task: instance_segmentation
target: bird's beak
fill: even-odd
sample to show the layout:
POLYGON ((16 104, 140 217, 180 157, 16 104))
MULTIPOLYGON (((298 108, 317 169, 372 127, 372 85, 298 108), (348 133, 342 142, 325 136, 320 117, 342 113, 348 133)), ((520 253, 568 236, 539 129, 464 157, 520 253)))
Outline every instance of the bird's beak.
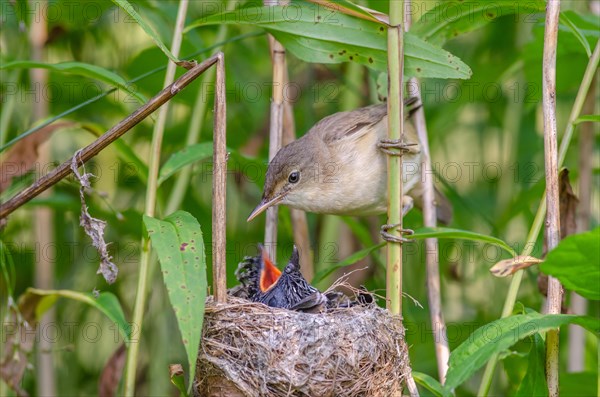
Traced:
POLYGON ((282 193, 269 200, 264 197, 261 201, 252 212, 247 219, 247 222, 249 222, 270 207, 276 205, 282 201, 286 193, 282 193))
POLYGON ((262 264, 259 279, 259 286, 262 292, 265 292, 272 288, 276 283, 281 275, 281 271, 276 267, 269 257, 267 250, 263 247, 261 247, 261 252, 262 264))

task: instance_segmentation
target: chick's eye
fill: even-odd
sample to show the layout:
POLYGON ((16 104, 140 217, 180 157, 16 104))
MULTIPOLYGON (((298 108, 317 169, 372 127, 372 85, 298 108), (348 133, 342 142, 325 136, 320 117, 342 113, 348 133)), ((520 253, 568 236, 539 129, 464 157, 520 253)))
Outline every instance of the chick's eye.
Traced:
POLYGON ((300 177, 300 173, 298 171, 294 171, 289 174, 288 181, 291 183, 296 183, 298 182, 300 177))

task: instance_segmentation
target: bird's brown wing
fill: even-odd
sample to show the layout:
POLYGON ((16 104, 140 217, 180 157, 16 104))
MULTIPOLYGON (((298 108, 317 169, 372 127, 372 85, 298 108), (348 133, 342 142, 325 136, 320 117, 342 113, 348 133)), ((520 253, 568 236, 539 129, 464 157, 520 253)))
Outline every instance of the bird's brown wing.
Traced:
MULTIPOLYGON (((327 144, 336 141, 348 139, 354 141, 361 139, 366 134, 374 128, 377 128, 377 135, 384 139, 387 135, 387 119, 384 123, 380 123, 387 117, 387 105, 383 103, 362 108, 347 112, 340 112, 327 117, 323 119, 314 126, 309 133, 316 134, 327 144)), ((411 143, 419 143, 414 128, 409 120, 415 110, 422 105, 411 98, 405 102, 406 111, 405 113, 407 121, 405 125, 406 142, 411 143)), ((410 153, 416 153, 420 152, 419 145, 408 147, 410 153)))
POLYGON ((336 113, 325 118, 320 121, 313 127, 309 133, 318 134, 325 143, 329 143, 344 139, 359 139, 384 118, 387 114, 387 109, 385 104, 380 104, 345 112, 336 113))

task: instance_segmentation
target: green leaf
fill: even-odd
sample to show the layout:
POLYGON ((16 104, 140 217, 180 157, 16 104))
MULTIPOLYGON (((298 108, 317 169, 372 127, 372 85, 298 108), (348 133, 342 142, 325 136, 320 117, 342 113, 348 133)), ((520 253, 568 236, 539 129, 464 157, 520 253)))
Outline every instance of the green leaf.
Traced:
POLYGON ((600 321, 595 318, 583 316, 555 314, 551 315, 542 315, 538 313, 531 313, 523 315, 516 315, 494 321, 474 331, 469 338, 451 353, 445 386, 453 390, 470 377, 494 355, 507 349, 518 341, 535 334, 544 332, 571 323, 579 324, 597 335, 600 330, 600 321))
POLYGON ((535 396, 544 397, 548 396, 548 388, 545 373, 545 358, 546 356, 545 343, 541 335, 535 333, 532 338, 532 342, 529 354, 529 362, 526 374, 520 384, 515 397, 526 397, 535 396))
POLYGON ((453 395, 449 390, 442 385, 434 378, 424 373, 412 371, 412 375, 416 383, 420 384, 422 386, 431 392, 438 397, 445 397, 453 395))
POLYGON ((69 290, 43 290, 32 288, 28 288, 25 293, 45 297, 40 302, 35 315, 41 316, 45 310, 49 309, 58 297, 66 298, 85 303, 98 309, 107 316, 110 320, 116 324, 126 344, 129 345, 131 337, 131 327, 126 320, 121 306, 119 301, 115 295, 109 292, 102 292, 96 297, 90 293, 85 293, 69 290))
POLYGON ((155 43, 167 57, 175 63, 180 62, 164 44, 161 40, 158 35, 152 27, 144 21, 131 4, 126 0, 112 0, 115 4, 121 8, 131 16, 137 23, 155 43))
POLYGON ((382 23, 389 24, 389 16, 381 12, 360 6, 347 0, 337 0, 333 1, 329 0, 307 0, 313 3, 322 5, 332 10, 360 18, 382 23))
POLYGON ((121 89, 138 99, 139 103, 143 103, 147 100, 142 94, 135 91, 122 77, 115 73, 99 66, 80 62, 63 62, 54 64, 41 62, 29 61, 15 61, 1 64, 0 65, 0 70, 6 70, 22 68, 27 69, 36 68, 40 68, 75 74, 76 75, 83 76, 98 80, 106 83, 121 89))
MULTIPOLYGON (((253 25, 267 30, 291 52, 299 58, 307 62, 326 63, 356 62, 380 71, 387 71, 387 29, 379 23, 355 17, 313 4, 298 1, 287 6, 265 7, 252 6, 240 8, 234 11, 209 16, 191 24, 186 31, 203 25, 220 24, 240 24, 253 25)), ((465 79, 471 77, 471 71, 468 66, 448 52, 426 42, 408 32, 405 36, 405 72, 406 76, 441 78, 458 78, 465 79)))
POLYGON ((589 58, 592 54, 592 52, 589 43, 582 32, 576 25, 569 17, 569 14, 565 12, 561 12, 559 16, 559 21, 570 30, 576 38, 582 45, 586 52, 589 58))
MULTIPOLYGON (((162 167, 159 174, 159 185, 179 170, 184 167, 212 156, 212 142, 206 142, 190 146, 172 155, 162 167)), ((231 163, 232 168, 239 170, 251 181, 261 188, 264 184, 264 177, 267 169, 266 162, 257 158, 251 158, 246 156, 231 148, 227 148, 228 154, 228 159, 231 163)))
POLYGON ((312 282, 315 284, 317 283, 338 269, 349 266, 365 258, 374 251, 386 245, 384 242, 379 244, 375 245, 356 252, 339 262, 334 266, 329 267, 321 271, 315 275, 312 282))
POLYGON ((600 114, 596 114, 598 115, 583 115, 579 117, 575 120, 573 124, 576 125, 585 122, 600 122, 600 114))
POLYGON ((163 220, 159 220, 148 216, 144 216, 144 222, 154 248, 158 255, 166 288, 177 319, 182 339, 187 355, 190 374, 194 373, 195 365, 201 336, 207 287, 205 250, 201 228, 197 220, 189 213, 182 211, 177 211, 163 220))
MULTIPOLYGON (((561 12, 561 16, 564 15, 576 29, 576 33, 571 26, 567 26, 561 18, 559 25, 559 37, 563 31, 571 34, 575 39, 579 41, 583 38, 585 42, 589 43, 593 47, 600 36, 600 19, 592 13, 584 12, 578 12, 571 10, 561 12), (581 37, 574 37, 579 35, 581 37)), ((539 24, 542 26, 536 26, 536 28, 544 29, 543 24, 539 24)), ((582 46, 584 50, 586 46, 582 42, 582 46)))
POLYGON ((546 1, 540 0, 517 2, 510 0, 498 0, 491 2, 472 0, 463 1, 458 0, 442 2, 425 14, 411 27, 409 32, 433 44, 441 45, 450 39, 462 34, 475 30, 484 26, 502 16, 517 14, 526 14, 528 19, 532 13, 545 11, 546 1))
POLYGON ((158 187, 167 179, 185 166, 209 157, 213 154, 213 142, 205 142, 196 144, 186 147, 180 151, 172 154, 171 156, 160 169, 158 180, 158 187))
POLYGON ((547 255, 540 267, 541 271, 558 279, 564 287, 592 300, 600 300, 600 227, 591 231, 569 236, 564 239, 552 250, 547 255))
POLYGON ((468 240, 486 242, 502 248, 513 256, 517 256, 517 253, 507 243, 500 239, 493 237, 469 231, 458 229, 439 227, 433 228, 425 227, 415 230, 414 234, 405 236, 406 238, 413 239, 420 239, 436 237, 437 238, 447 238, 464 239, 468 240))

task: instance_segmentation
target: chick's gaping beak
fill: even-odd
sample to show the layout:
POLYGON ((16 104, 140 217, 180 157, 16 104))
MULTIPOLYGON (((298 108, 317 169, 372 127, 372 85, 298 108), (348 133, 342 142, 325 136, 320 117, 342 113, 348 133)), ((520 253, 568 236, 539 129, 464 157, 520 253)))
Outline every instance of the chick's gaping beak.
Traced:
POLYGON ((270 207, 276 205, 282 201, 285 196, 285 193, 281 193, 272 198, 273 199, 268 199, 264 197, 261 201, 251 213, 247 219, 247 222, 249 222, 270 207))
POLYGON ((272 288, 276 283, 281 276, 281 272, 273 263, 269 257, 267 250, 263 247, 261 247, 261 260, 262 264, 260 272, 259 281, 259 288, 263 293, 272 288))

